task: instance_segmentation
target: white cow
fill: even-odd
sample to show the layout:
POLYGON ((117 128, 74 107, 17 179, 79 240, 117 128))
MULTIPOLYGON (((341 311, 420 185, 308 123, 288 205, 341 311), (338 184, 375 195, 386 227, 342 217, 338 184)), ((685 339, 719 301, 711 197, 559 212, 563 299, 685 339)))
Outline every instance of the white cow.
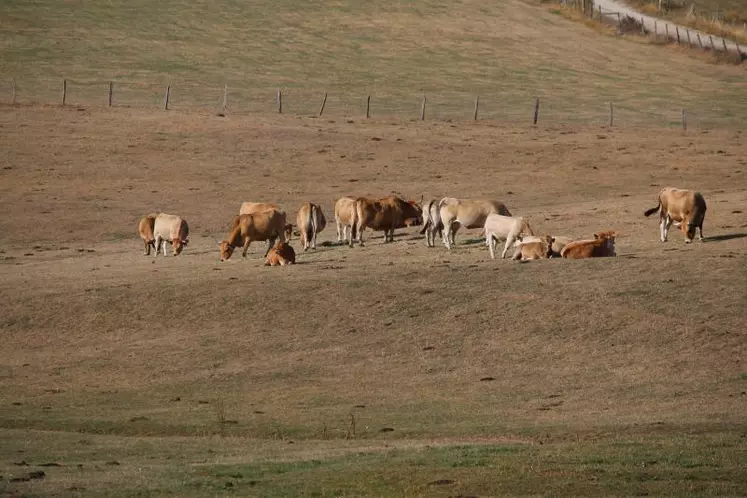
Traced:
POLYGON ((439 237, 443 237, 443 226, 440 215, 439 202, 438 200, 431 200, 424 204, 422 212, 424 225, 420 232, 420 234, 426 233, 426 242, 428 247, 435 247, 436 235, 437 233, 439 237))
POLYGON ((179 255, 183 249, 188 243, 188 238, 189 230, 187 222, 179 216, 162 213, 159 213, 155 219, 153 232, 154 238, 155 253, 154 256, 157 256, 159 248, 162 247, 163 255, 166 256, 166 243, 170 242, 173 249, 173 256, 179 255))
POLYGON ((533 231, 528 223, 524 218, 507 216, 492 213, 487 216, 484 225, 486 240, 492 260, 495 259, 495 250, 496 240, 506 240, 501 258, 505 258, 508 248, 511 247, 518 238, 525 235, 534 235, 533 231))

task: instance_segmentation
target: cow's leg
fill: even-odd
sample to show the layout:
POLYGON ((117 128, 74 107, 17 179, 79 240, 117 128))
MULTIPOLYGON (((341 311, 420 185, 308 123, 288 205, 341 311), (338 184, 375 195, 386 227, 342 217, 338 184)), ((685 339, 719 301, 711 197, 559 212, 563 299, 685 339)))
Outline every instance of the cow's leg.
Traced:
POLYGON ((263 254, 263 258, 266 258, 270 251, 274 246, 276 241, 279 237, 270 237, 268 240, 268 246, 264 255, 263 254))
POLYGON ((148 241, 144 241, 145 246, 144 251, 144 255, 149 255, 150 253, 150 244, 152 244, 148 241))
POLYGON ((160 236, 156 236, 154 243, 154 249, 155 249, 154 253, 154 257, 157 257, 159 249, 160 249, 160 244, 161 240, 160 236))
POLYGON ((486 231, 486 240, 488 247, 490 253, 491 259, 495 259, 495 248, 496 242, 494 238, 492 233, 486 231))
POLYGON ((699 229, 699 240, 702 241, 704 240, 703 231, 702 232, 703 221, 701 221, 698 227, 699 229))
POLYGON ((512 246, 516 239, 515 235, 513 233, 509 233, 505 242, 504 248, 501 256, 501 260, 505 258, 509 248, 510 247, 512 246))
POLYGON ((663 242, 667 242, 668 236, 669 231, 673 222, 672 218, 668 215, 664 218, 663 223, 663 235, 662 240, 663 242))
POLYGON ((162 241, 162 250, 163 256, 167 256, 167 251, 166 249, 168 240, 164 239, 162 241))
POLYGON ((341 225, 339 218, 336 218, 337 239, 338 243, 343 241, 344 233, 344 229, 341 225))
POLYGON ((246 237, 246 238, 243 245, 242 253, 242 257, 246 257, 249 246, 250 246, 251 240, 249 237, 246 237))
POLYGON ((311 241, 311 245, 312 249, 316 249, 317 233, 318 232, 314 231, 312 237, 311 241))
POLYGON ((663 243, 667 241, 667 232, 666 228, 668 220, 668 218, 665 214, 660 220, 660 239, 663 243))

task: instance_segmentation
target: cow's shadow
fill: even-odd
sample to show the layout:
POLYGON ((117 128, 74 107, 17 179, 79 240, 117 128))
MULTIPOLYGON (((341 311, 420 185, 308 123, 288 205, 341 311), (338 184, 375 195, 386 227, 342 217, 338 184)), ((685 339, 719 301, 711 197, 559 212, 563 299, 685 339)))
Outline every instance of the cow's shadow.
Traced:
POLYGON ((736 239, 747 238, 747 233, 731 233, 733 234, 728 234, 704 237, 703 242, 717 242, 731 240, 736 239))

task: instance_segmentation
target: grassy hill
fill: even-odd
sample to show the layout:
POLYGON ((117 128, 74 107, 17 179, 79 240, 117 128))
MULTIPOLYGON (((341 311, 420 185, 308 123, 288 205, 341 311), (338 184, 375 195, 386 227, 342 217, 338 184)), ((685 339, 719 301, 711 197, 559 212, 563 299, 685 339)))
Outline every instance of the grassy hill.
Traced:
POLYGON ((374 3, 361 1, 310 3, 287 0, 232 2, 170 0, 160 1, 50 1, 27 2, 11 0, 4 3, 4 21, 0 27, 0 70, 8 99, 10 77, 17 79, 21 101, 58 102, 62 77, 70 79, 70 103, 99 104, 106 102, 106 81, 115 80, 115 102, 124 105, 158 105, 167 83, 173 83, 173 108, 213 108, 219 103, 224 83, 230 86, 230 104, 234 112, 273 110, 276 87, 286 91, 286 112, 301 114, 317 112, 324 91, 330 94, 327 113, 360 115, 366 95, 373 95, 373 114, 415 117, 423 92, 430 94, 429 116, 455 119, 471 117, 474 95, 481 95, 483 118, 527 120, 535 95, 543 98, 542 117, 551 120, 605 122, 609 100, 617 103, 619 123, 667 124, 678 119, 680 108, 687 107, 693 123, 728 125, 742 122, 747 114, 743 68, 709 64, 673 49, 642 45, 620 38, 606 37, 566 19, 541 4, 511 0, 488 2, 478 0, 409 2, 387 1, 374 3))

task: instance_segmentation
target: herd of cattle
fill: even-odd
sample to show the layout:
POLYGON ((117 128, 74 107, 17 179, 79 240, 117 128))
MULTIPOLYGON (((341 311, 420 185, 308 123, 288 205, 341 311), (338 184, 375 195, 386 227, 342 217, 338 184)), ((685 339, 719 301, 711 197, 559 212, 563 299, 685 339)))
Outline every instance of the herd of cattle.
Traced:
MULTIPOLYGON (((436 236, 441 237, 447 249, 452 249, 459 226, 471 229, 483 229, 490 256, 494 259, 496 241, 506 241, 500 258, 505 258, 509 249, 514 249, 513 259, 526 260, 556 257, 577 259, 582 258, 615 256, 615 231, 595 233, 593 239, 576 240, 558 235, 536 235, 526 218, 513 216, 502 202, 489 200, 469 200, 447 197, 422 203, 391 197, 376 200, 360 197, 342 197, 335 202, 334 212, 338 241, 347 243, 352 247, 356 242, 363 246, 363 230, 384 231, 384 243, 393 241, 395 229, 413 226, 422 226, 420 233, 426 235, 426 244, 430 247, 436 246, 436 236)), ((318 205, 306 201, 298 211, 295 225, 287 223, 286 214, 278 205, 269 203, 244 202, 232 222, 228 238, 218 243, 221 261, 229 260, 235 248, 241 247, 244 257, 252 241, 267 241, 266 265, 287 265, 295 262, 295 252, 288 242, 295 232, 300 238, 303 249, 316 248, 317 235, 327 226, 326 217, 318 205)), ((705 200, 699 192, 665 187, 658 195, 658 205, 644 212, 646 217, 658 211, 660 216, 660 239, 666 242, 671 224, 679 226, 685 235, 685 243, 691 243, 697 228, 702 241, 702 228, 706 210, 705 200)), ((167 243, 171 244, 173 256, 177 256, 188 243, 189 224, 182 217, 161 213, 153 213, 141 218, 138 229, 147 256, 153 247, 156 257, 160 248, 165 256, 167 243)))

